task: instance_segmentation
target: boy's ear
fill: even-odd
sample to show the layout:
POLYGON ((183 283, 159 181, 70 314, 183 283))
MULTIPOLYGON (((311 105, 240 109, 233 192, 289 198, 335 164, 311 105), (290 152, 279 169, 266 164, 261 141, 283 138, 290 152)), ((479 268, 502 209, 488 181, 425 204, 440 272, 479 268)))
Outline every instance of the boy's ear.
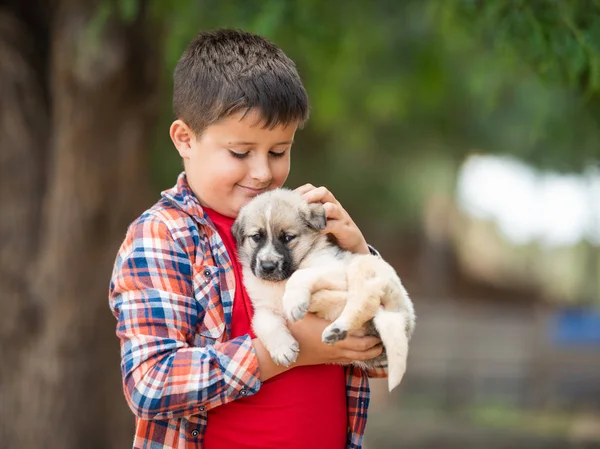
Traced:
POLYGON ((174 145, 183 159, 189 159, 192 148, 192 141, 196 139, 195 135, 189 127, 183 120, 177 119, 170 125, 170 136, 174 145))
POLYGON ((244 235, 244 222, 243 218, 239 217, 234 221, 234 222, 231 229, 233 235, 238 245, 240 245, 242 242, 244 235))
POLYGON ((326 213, 324 208, 321 203, 312 203, 308 205, 308 211, 304 215, 304 220, 310 228, 320 231, 326 228, 327 224, 326 213))

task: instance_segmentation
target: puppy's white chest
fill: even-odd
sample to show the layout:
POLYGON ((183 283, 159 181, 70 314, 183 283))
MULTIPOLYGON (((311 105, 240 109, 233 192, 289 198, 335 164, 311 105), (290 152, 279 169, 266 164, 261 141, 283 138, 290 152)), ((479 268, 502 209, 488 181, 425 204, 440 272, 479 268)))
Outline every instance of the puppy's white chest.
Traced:
POLYGON ((285 290, 285 281, 278 282, 266 281, 252 275, 249 269, 244 268, 244 283, 248 294, 255 308, 266 308, 274 311, 281 315, 282 312, 281 299, 285 290))

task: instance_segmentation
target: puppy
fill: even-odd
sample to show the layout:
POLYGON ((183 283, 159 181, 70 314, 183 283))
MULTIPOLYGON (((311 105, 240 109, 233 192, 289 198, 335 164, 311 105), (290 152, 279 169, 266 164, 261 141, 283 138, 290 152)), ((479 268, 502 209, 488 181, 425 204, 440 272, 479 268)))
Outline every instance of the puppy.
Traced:
POLYGON ((381 358, 387 358, 389 391, 399 384, 405 372, 409 341, 413 333, 416 319, 413 305, 393 267, 378 256, 356 254, 343 250, 320 232, 326 225, 326 215, 321 203, 308 204, 299 193, 282 188, 259 195, 242 208, 232 228, 238 247, 238 256, 243 269, 244 283, 254 306, 253 330, 270 354, 275 363, 287 366, 296 360, 299 348, 285 323, 302 319, 308 311, 333 322, 323 331, 322 340, 330 345, 343 339, 352 331, 379 336, 383 342, 384 352, 380 357, 366 362, 353 362, 366 368, 382 362, 381 358))

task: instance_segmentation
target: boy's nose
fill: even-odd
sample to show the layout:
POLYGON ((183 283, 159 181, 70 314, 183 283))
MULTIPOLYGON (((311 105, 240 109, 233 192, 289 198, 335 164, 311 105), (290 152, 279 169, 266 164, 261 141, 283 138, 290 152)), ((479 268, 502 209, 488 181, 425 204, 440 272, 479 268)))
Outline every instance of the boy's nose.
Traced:
POLYGON ((269 184, 272 178, 271 170, 268 163, 258 163, 252 168, 251 177, 262 184, 269 184))
POLYGON ((252 174, 252 178, 262 185, 264 185, 269 184, 272 178, 271 173, 269 172, 257 172, 259 173, 254 173, 252 174))

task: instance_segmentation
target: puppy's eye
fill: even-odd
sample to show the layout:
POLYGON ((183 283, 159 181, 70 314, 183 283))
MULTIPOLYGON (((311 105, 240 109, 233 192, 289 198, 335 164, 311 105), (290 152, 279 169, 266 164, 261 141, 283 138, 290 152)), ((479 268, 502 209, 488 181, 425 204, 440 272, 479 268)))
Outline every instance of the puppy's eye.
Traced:
POLYGON ((290 242, 297 237, 293 235, 284 235, 282 239, 285 243, 289 243, 290 242))
POLYGON ((263 236, 259 233, 249 236, 253 241, 257 243, 261 241, 262 237, 263 236))

